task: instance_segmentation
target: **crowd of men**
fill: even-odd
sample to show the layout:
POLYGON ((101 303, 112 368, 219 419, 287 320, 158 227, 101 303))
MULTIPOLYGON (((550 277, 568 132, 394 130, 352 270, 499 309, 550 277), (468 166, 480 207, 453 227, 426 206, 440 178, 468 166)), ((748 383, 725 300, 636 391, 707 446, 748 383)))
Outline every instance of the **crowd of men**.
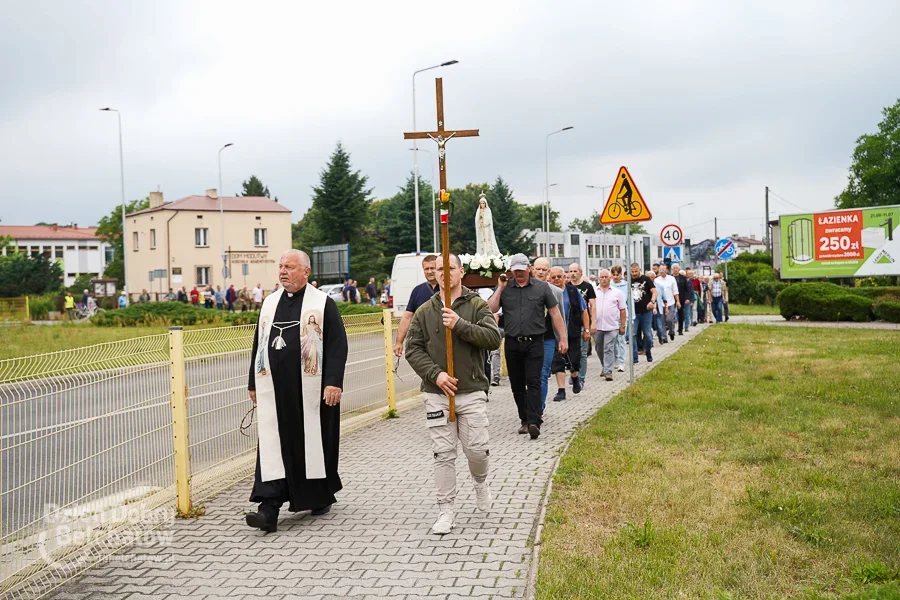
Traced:
MULTIPOLYGON (((658 264, 644 274, 637 263, 631 265, 631 289, 621 266, 600 270, 596 280, 585 280, 581 266, 575 262, 565 270, 540 257, 532 264, 523 253, 510 258, 511 277, 500 274, 496 288, 475 291, 462 286, 464 269, 457 255, 449 255, 449 283, 445 282, 444 264, 434 255, 425 256, 422 265, 426 281, 414 288, 399 327, 394 353, 399 358, 404 355, 423 383, 425 421, 435 462, 434 477, 439 515, 430 531, 443 536, 455 527, 456 471, 457 449, 461 444, 475 488, 477 509, 488 512, 493 501, 489 486, 490 441, 486 408, 490 387, 500 385, 500 349, 503 342, 510 383, 520 423, 517 432, 536 440, 541 434, 551 375, 558 386, 552 401, 565 401, 569 385, 574 396, 584 390, 590 355, 596 350, 603 380, 612 381, 614 372, 624 372, 628 313, 633 313, 632 359, 652 361, 654 342, 665 345, 700 322, 727 320, 727 286, 718 274, 695 278, 692 271, 658 264), (454 376, 449 373, 445 333, 450 330, 453 341, 454 376), (455 397, 454 411, 450 411, 449 397, 455 397)), ((286 501, 291 511, 310 510, 313 516, 328 514, 342 485, 338 472, 339 408, 348 349, 346 334, 332 298, 308 285, 309 257, 292 249, 283 255, 278 267, 283 290, 276 289, 264 302, 260 285, 246 296, 246 288, 235 296, 263 306, 251 357, 248 391, 254 406, 260 408, 260 442, 251 501, 260 503, 258 511, 245 515, 248 526, 267 532, 276 532, 279 510, 286 501), (318 394, 318 402, 306 403, 303 394, 318 394), (297 406, 305 406, 300 420, 297 406)), ((351 303, 357 283, 348 279, 341 293, 351 303)), ((372 298, 378 293, 372 278, 365 291, 372 298)), ((231 306, 234 287, 220 297, 231 306)), ((189 298, 197 305, 200 295, 193 290, 189 298)))

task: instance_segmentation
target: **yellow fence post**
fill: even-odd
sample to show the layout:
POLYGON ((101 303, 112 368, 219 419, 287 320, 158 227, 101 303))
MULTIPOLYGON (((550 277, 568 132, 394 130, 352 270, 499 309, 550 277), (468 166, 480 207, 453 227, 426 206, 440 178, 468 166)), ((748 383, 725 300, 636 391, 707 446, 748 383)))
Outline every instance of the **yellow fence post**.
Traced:
POLYGON ((26 323, 31 321, 30 315, 30 311, 29 298, 26 294, 25 299, 25 319, 26 323))
POLYGON ((393 351, 393 313, 392 309, 383 309, 383 319, 386 382, 386 387, 389 410, 396 410, 396 394, 393 367, 394 358, 393 351))
POLYGON ((183 329, 179 326, 171 326, 169 331, 170 372, 171 378, 171 400, 173 424, 174 450, 176 485, 176 501, 177 513, 181 515, 191 514, 190 469, 187 412, 187 396, 185 371, 183 329))

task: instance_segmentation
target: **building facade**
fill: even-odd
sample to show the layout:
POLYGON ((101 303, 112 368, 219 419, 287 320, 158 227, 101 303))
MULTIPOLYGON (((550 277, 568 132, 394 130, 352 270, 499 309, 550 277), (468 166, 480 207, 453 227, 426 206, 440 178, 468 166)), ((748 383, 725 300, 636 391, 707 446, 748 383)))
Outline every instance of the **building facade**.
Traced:
POLYGON ((125 255, 129 294, 134 297, 145 289, 151 293, 166 293, 169 288, 190 290, 195 287, 234 285, 237 290, 246 285, 251 288, 260 283, 265 290, 271 290, 277 282, 277 264, 281 253, 291 247, 291 210, 266 197, 218 197, 216 190, 211 189, 204 195, 191 196, 169 203, 164 203, 162 192, 150 192, 150 207, 126 216, 125 255), (223 274, 222 246, 223 239, 229 272, 227 278, 223 274))
MULTIPOLYGON (((63 269, 64 285, 68 287, 74 284, 78 276, 86 274, 98 279, 103 273, 107 264, 113 257, 113 248, 96 237, 96 228, 80 228, 76 224, 69 226, 48 225, 24 226, 0 226, 0 236, 8 236, 14 239, 14 246, 17 251, 32 256, 41 256, 58 261, 63 269)), ((9 250, 3 247, 2 252, 5 256, 9 250)))

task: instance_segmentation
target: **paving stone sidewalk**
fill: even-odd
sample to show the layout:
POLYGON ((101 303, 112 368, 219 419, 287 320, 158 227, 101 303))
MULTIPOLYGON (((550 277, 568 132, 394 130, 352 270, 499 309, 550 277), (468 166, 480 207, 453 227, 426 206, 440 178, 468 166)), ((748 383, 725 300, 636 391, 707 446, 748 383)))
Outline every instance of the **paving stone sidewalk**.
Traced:
POLYGON ((788 321, 779 315, 736 315, 730 317, 729 324, 773 325, 777 326, 798 327, 832 328, 853 329, 870 329, 894 331, 900 331, 900 324, 880 321, 872 322, 826 322, 804 321, 788 321))
MULTIPOLYGON (((590 357, 586 390, 562 402, 548 402, 542 434, 536 442, 516 433, 519 424, 508 382, 492 390, 488 407, 492 448, 490 483, 494 498, 492 513, 479 513, 462 451, 457 463, 459 493, 456 502, 457 525, 452 534, 440 538, 428 532, 437 515, 433 482, 433 461, 422 411, 417 407, 402 413, 401 418, 378 423, 343 437, 341 451, 341 474, 344 487, 331 514, 321 517, 282 512, 278 533, 265 535, 246 526, 243 515, 254 506, 247 502, 252 479, 239 484, 207 503, 207 515, 197 520, 178 521, 170 528, 171 542, 150 547, 136 547, 58 589, 52 599, 127 599, 131 600, 291 598, 411 599, 512 598, 524 597, 532 554, 531 539, 555 459, 578 425, 588 419, 613 396, 627 386, 627 373, 616 373, 613 383, 602 381, 596 353, 590 357)), ((665 345, 654 346, 654 363, 648 365, 642 357, 635 369, 636 377, 643 375, 703 329, 703 325, 665 345)))

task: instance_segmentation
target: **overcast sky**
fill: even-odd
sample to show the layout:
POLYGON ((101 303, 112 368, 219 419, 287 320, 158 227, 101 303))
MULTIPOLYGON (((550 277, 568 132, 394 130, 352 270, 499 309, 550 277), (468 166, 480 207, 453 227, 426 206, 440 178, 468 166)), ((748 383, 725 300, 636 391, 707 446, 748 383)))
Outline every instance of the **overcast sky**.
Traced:
MULTIPOLYGON (((380 197, 393 195, 412 169, 412 155, 401 135, 412 128, 412 72, 454 58, 460 64, 417 76, 418 130, 435 128, 434 75, 443 75, 447 128, 480 128, 481 137, 448 143, 449 187, 504 177, 520 202, 539 203, 545 181, 545 134, 571 124, 575 129, 549 138, 551 201, 566 223, 602 207, 605 197, 585 185, 610 186, 620 165, 627 165, 655 217, 647 229, 654 233, 680 214, 688 238, 712 237, 712 218, 719 217, 719 234, 762 234, 765 185, 796 207, 772 197, 772 215, 829 208, 843 187, 856 137, 875 130, 883 108, 900 98, 900 4, 896 0, 740 2, 703 1, 617 2, 238 2, 101 2, 0 0, 0 179, 0 218, 4 224, 31 224, 41 221, 92 225, 120 200, 116 115, 96 110, 107 105, 123 111, 126 196, 133 200, 159 188, 169 201, 217 187, 217 150, 228 141, 235 144, 222 154, 224 190, 232 195, 251 174, 258 175, 298 221, 311 203, 311 187, 339 139, 380 197)), ((425 179, 432 177, 427 154, 419 164, 425 179)))

